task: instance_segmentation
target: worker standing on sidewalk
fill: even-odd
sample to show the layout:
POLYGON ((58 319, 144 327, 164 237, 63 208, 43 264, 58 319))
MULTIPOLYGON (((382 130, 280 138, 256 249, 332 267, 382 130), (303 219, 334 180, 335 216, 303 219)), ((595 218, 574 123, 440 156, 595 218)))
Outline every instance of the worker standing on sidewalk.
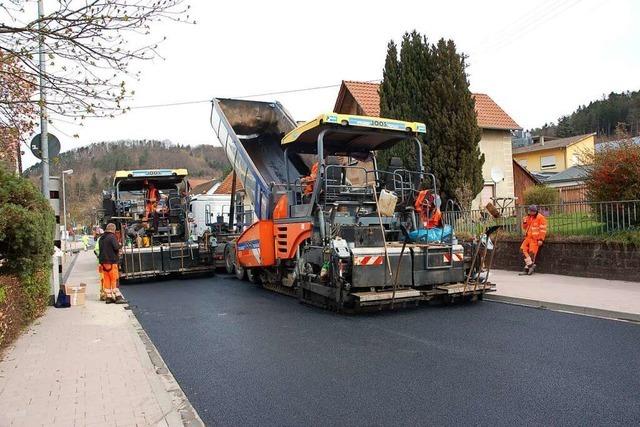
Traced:
POLYGON ((530 205, 528 209, 528 215, 523 218, 523 223, 522 225, 525 236, 524 240, 520 248, 524 256, 525 266, 524 273, 531 275, 535 268, 535 261, 537 254, 545 239, 547 231, 547 222, 545 217, 540 213, 536 205, 530 205))
POLYGON ((100 267, 102 271, 102 283, 105 290, 106 304, 110 303, 123 304, 127 303, 117 287, 117 282, 119 278, 119 272, 118 267, 120 246, 115 235, 116 227, 114 223, 109 223, 106 227, 105 232, 99 241, 99 257, 100 267))
POLYGON ((100 240, 104 234, 104 230, 100 227, 96 227, 94 237, 95 244, 93 250, 95 255, 98 260, 98 272, 100 276, 100 301, 106 301, 106 296, 104 288, 103 279, 102 269, 101 265, 99 261, 100 255, 100 240))

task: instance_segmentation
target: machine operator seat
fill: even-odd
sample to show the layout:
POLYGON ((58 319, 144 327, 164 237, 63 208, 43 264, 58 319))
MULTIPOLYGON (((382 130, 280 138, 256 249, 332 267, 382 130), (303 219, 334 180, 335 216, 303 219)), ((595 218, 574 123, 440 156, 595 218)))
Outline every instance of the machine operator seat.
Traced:
POLYGON ((396 190, 396 186, 401 183, 397 182, 398 178, 394 173, 399 170, 404 169, 404 165, 402 159, 398 157, 392 157, 387 168, 384 181, 384 186, 387 190, 394 191, 396 190))
POLYGON ((338 156, 327 156, 325 164, 326 164, 326 192, 325 197, 327 201, 331 201, 335 200, 339 197, 343 183, 344 170, 338 156))

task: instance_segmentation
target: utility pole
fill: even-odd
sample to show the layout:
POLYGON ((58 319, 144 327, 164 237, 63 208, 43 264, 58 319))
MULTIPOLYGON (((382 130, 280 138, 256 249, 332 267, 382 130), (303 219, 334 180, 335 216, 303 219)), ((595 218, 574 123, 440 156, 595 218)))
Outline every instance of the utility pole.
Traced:
POLYGON ((68 249, 68 230, 67 223, 66 200, 65 176, 65 175, 69 175, 73 174, 73 168, 68 170, 63 170, 61 174, 62 184, 62 193, 63 215, 64 232, 63 236, 64 240, 64 244, 62 249, 65 251, 68 249))
POLYGON ((40 32, 39 39, 39 75, 40 97, 40 114, 41 134, 40 138, 41 144, 42 178, 42 193, 47 200, 50 200, 49 181, 49 164, 48 141, 48 119, 46 103, 45 74, 46 63, 44 37, 43 32, 43 24, 42 20, 44 16, 43 0, 38 0, 38 15, 39 17, 38 28, 40 32))
MULTIPOLYGON (((40 139, 41 147, 42 175, 42 193, 49 204, 52 204, 50 188, 50 171, 48 143, 48 120, 45 83, 46 60, 45 51, 44 23, 43 25, 44 11, 43 0, 38 0, 38 11, 39 49, 39 60, 40 118, 41 132, 40 139)), ((60 283, 62 276, 62 268, 60 256, 56 252, 52 257, 52 268, 50 282, 50 295, 51 303, 55 303, 55 297, 59 289, 60 283)), ((59 225, 56 224, 54 239, 59 231, 59 225)), ((57 209, 51 205, 59 216, 59 206, 57 209)), ((59 203, 57 196, 53 203, 59 203)), ((51 243, 56 244, 55 240, 51 243)), ((58 190, 57 183, 56 190, 58 190)))

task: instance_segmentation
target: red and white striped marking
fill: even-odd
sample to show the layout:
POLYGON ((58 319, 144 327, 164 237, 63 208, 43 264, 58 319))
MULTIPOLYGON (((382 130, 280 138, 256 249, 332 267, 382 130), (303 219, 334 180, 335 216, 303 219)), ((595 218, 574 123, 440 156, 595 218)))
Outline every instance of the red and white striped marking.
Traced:
MULTIPOLYGON (((461 253, 453 253, 453 258, 454 262, 462 262, 463 260, 463 254, 461 253)), ((444 262, 449 263, 451 262, 451 254, 444 254, 443 257, 444 262)))
POLYGON ((354 259, 354 265, 368 266, 375 265, 382 265, 384 260, 384 256, 375 256, 371 255, 373 256, 355 256, 354 259))

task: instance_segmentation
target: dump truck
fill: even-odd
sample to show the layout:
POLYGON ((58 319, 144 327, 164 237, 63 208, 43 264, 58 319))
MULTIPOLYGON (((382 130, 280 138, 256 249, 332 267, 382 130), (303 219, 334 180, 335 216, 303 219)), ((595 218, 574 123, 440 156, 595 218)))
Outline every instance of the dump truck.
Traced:
POLYGON ((215 250, 215 239, 211 239, 211 233, 192 234, 189 215, 188 174, 187 169, 148 169, 144 170, 120 170, 115 173, 112 191, 104 192, 101 223, 104 228, 109 221, 115 223, 117 230, 117 237, 122 245, 121 257, 119 269, 121 280, 143 279, 176 274, 181 275, 199 273, 206 273, 214 271, 213 254, 215 250))
POLYGON ((426 132, 425 124, 384 118, 327 113, 299 126, 280 103, 216 98, 212 103, 211 124, 254 209, 256 220, 232 242, 233 250, 228 252, 238 277, 246 276, 250 281, 272 290, 297 297, 301 302, 341 311, 357 311, 369 308, 392 308, 436 300, 477 300, 496 288, 488 279, 487 257, 490 235, 479 236, 465 257, 465 247, 457 243, 449 224, 428 230, 422 220, 419 197, 438 202, 435 176, 425 171, 422 161, 420 136, 426 132), (392 158, 385 168, 378 168, 377 155, 401 143, 413 144, 417 164, 405 165, 402 159, 392 158))

